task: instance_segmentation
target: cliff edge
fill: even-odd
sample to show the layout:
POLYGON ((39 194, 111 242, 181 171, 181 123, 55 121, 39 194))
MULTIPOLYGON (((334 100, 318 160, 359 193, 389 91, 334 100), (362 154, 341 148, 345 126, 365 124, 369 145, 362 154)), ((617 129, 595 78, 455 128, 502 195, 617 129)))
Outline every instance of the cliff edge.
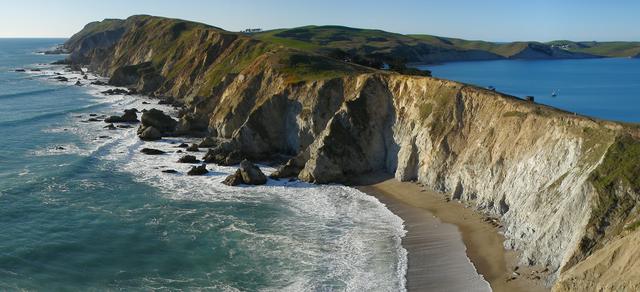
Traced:
POLYGON ((320 55, 187 21, 147 16, 134 16, 124 20, 110 20, 89 24, 64 45, 71 52, 70 61, 110 77, 110 84, 129 87, 183 106, 180 128, 184 133, 203 132, 224 142, 209 151, 213 161, 223 161, 231 155, 257 160, 285 155, 291 158, 275 175, 281 177, 295 177, 315 183, 349 182, 352 177, 375 171, 385 171, 404 181, 418 181, 434 189, 447 193, 454 199, 471 202, 479 211, 499 216, 503 222, 507 247, 522 251, 522 262, 547 266, 551 272, 549 285, 558 279, 557 290, 590 287, 616 288, 606 283, 623 283, 624 287, 637 287, 632 272, 602 273, 602 267, 611 264, 625 268, 631 265, 615 257, 621 254, 631 259, 637 255, 639 249, 632 244, 638 233, 629 231, 640 221, 638 206, 640 191, 640 129, 636 126, 592 119, 465 84, 433 78, 401 75, 343 62, 320 55))

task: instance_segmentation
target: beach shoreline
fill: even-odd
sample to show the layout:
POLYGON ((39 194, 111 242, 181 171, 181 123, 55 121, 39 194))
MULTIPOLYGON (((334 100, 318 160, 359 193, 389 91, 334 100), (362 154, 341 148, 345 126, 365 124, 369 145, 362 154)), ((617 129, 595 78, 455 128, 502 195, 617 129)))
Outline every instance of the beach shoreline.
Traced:
MULTIPOLYGON (((437 287, 450 288, 450 284, 465 278, 455 274, 456 269, 466 270, 461 264, 459 258, 461 252, 470 260, 476 271, 490 284, 492 291, 550 291, 543 283, 547 275, 543 267, 535 266, 519 265, 517 252, 505 250, 503 246, 504 238, 499 232, 499 223, 494 220, 487 220, 487 217, 457 201, 448 201, 444 195, 428 190, 416 183, 398 181, 393 178, 380 176, 376 179, 355 184, 359 190, 375 197, 383 203, 394 213, 404 220, 407 233, 402 243, 408 252, 407 291, 420 291, 437 289, 437 287), (447 225, 456 227, 454 232, 442 238, 435 238, 447 225), (446 262, 442 262, 433 256, 446 253, 446 262), (459 244, 463 244, 464 250, 451 248, 459 244), (437 271, 444 267, 451 269, 441 274, 437 271), (436 279, 439 284, 428 283, 436 279), (432 244, 435 239, 439 244, 432 244)), ((467 281, 476 286, 481 284, 477 279, 469 278, 467 270, 467 281)))

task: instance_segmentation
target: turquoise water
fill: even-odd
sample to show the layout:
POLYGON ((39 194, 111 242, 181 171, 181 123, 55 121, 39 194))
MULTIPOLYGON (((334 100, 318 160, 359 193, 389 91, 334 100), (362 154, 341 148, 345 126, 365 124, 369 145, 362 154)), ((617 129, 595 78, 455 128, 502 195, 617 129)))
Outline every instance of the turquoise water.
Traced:
MULTIPOLYGON (((219 183, 235 168, 209 165, 211 173, 204 177, 164 174, 159 170, 169 167, 183 172, 191 166, 174 163, 179 156, 175 153, 152 157, 139 154, 141 147, 152 147, 174 152, 175 144, 185 139, 167 139, 157 142, 143 142, 136 138, 134 128, 111 131, 103 129, 104 123, 83 123, 90 113, 113 114, 130 107, 144 108, 159 105, 143 105, 140 97, 99 95, 100 87, 74 86, 75 80, 65 83, 49 79, 62 68, 42 65, 62 57, 33 54, 36 50, 48 48, 63 41, 56 39, 0 39, 0 229, 0 290, 120 290, 177 289, 227 291, 283 290, 296 291, 368 290, 389 291, 404 290, 406 263, 406 252, 399 243, 404 231, 401 219, 394 215, 375 199, 350 188, 339 186, 315 186, 297 182, 269 182, 268 186, 232 188, 219 183), (14 72, 14 68, 42 68, 42 72, 14 72)), ((68 72, 61 72, 72 79, 80 76, 68 72)))
POLYGON ((431 70, 434 77, 454 80, 477 85, 483 87, 494 86, 498 91, 521 97, 531 95, 538 102, 581 114, 604 119, 640 123, 640 59, 616 58, 604 58, 602 59, 570 60, 508 60, 448 63, 440 65, 418 66, 431 70), (554 91, 558 92, 556 97, 551 96, 554 91))

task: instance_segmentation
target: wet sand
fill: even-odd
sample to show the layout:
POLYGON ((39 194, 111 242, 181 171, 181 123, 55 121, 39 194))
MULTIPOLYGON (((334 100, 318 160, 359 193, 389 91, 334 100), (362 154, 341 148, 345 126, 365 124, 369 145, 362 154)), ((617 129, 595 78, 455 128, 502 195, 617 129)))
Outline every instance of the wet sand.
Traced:
POLYGON ((386 178, 374 183, 360 183, 358 189, 376 197, 392 211, 404 220, 407 234, 403 240, 403 245, 408 252, 407 290, 412 291, 480 291, 486 291, 481 279, 469 272, 469 266, 474 267, 489 283, 493 291, 549 291, 540 278, 544 279, 543 267, 517 266, 517 253, 503 249, 504 238, 498 231, 497 224, 488 222, 484 216, 456 201, 447 202, 444 195, 427 190, 415 183, 398 181, 386 178), (469 258, 474 265, 469 265, 469 258))

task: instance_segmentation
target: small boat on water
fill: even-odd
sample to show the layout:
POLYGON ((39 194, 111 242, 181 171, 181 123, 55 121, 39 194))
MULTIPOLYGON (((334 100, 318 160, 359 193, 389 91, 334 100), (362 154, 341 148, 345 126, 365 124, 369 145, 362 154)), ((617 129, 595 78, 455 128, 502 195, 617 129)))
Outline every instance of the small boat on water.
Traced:
POLYGON ((554 90, 551 94, 552 97, 556 97, 559 93, 559 90, 554 90))

